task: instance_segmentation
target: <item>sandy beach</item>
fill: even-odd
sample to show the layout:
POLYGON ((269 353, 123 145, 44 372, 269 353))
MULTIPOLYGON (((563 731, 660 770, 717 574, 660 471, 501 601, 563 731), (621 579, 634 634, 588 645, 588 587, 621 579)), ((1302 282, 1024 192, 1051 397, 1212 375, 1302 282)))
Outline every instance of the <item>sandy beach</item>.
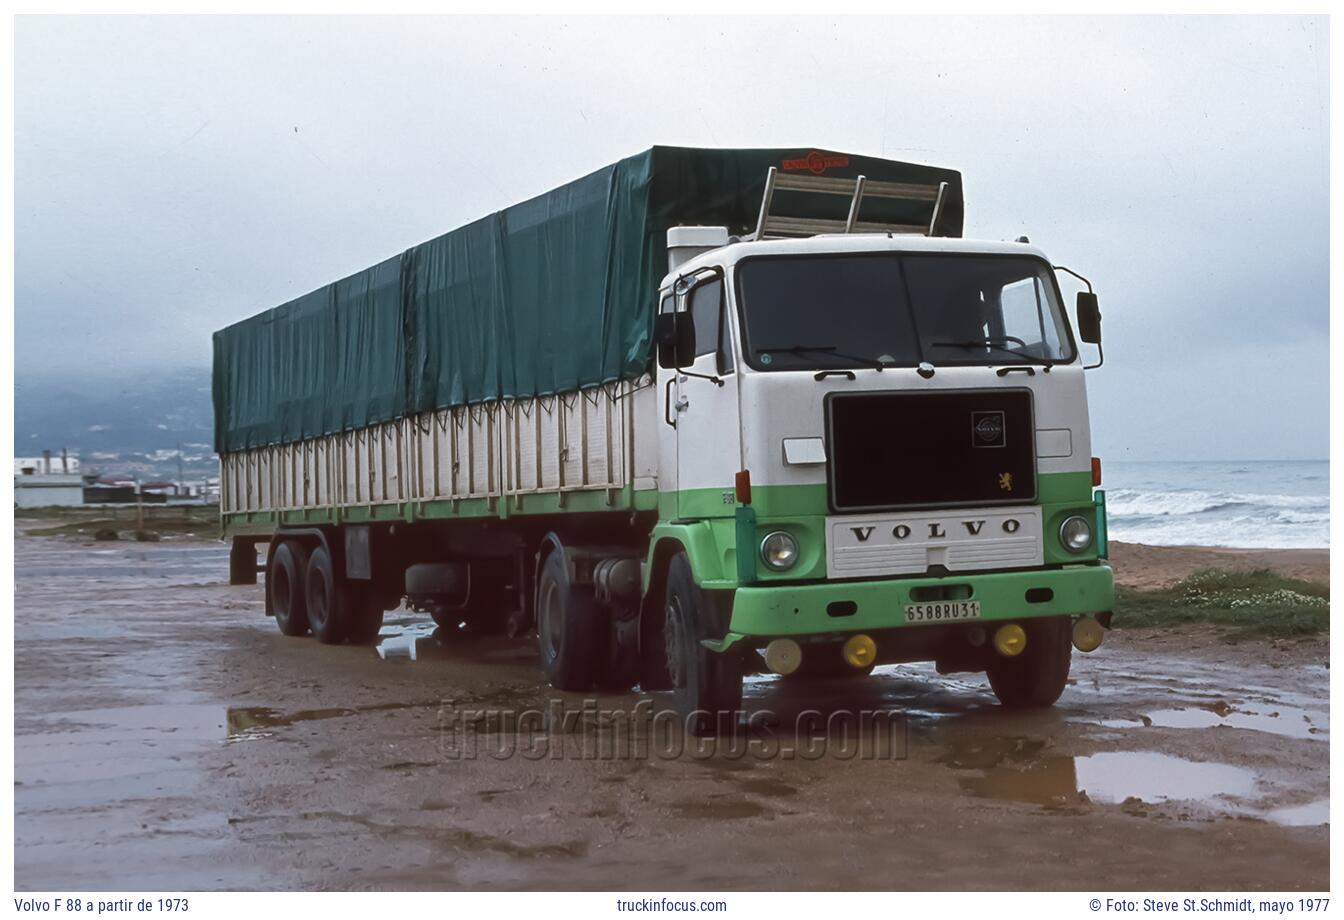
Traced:
POLYGON ((1110 559, 1118 585, 1140 589, 1153 589, 1167 587, 1195 572, 1206 569, 1221 569, 1238 571, 1268 569, 1282 575, 1320 583, 1329 583, 1329 549, 1249 549, 1191 546, 1152 546, 1111 541, 1109 545, 1110 559))

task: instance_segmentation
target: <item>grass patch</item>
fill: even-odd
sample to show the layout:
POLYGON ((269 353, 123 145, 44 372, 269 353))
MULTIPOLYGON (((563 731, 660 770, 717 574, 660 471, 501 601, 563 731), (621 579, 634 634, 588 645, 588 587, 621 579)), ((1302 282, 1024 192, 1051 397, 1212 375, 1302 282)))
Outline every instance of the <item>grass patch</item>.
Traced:
POLYGON ((1305 636, 1325 632, 1329 626, 1329 589, 1327 585, 1282 576, 1268 570, 1238 572, 1212 569, 1197 572, 1169 588, 1147 591, 1118 587, 1114 624, 1118 629, 1207 623, 1230 628, 1228 638, 1305 636))
MULTIPOLYGON (((132 539, 139 525, 135 507, 84 507, 80 508, 56 509, 16 509, 16 519, 45 522, 50 525, 29 528, 25 533, 35 536, 92 536, 100 530, 114 530, 119 532, 123 539, 132 539)), ((220 530, 218 506, 148 506, 144 507, 144 529, 162 534, 193 535, 209 538, 219 537, 220 530)))

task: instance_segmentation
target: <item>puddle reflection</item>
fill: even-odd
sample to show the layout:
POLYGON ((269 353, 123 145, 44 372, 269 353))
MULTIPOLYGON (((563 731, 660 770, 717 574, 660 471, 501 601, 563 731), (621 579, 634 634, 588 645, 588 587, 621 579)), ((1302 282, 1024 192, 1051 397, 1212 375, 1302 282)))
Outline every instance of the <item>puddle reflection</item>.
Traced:
POLYGON ((1052 806, 1076 805, 1091 802, 1122 804, 1136 801, 1152 804, 1174 801, 1209 803, 1224 799, 1244 799, 1255 794, 1257 778, 1252 771, 1223 763, 1194 761, 1152 751, 1110 751, 1075 757, 1050 752, 1044 739, 1010 737, 985 740, 978 739, 954 743, 940 761, 954 769, 973 771, 977 774, 960 779, 963 790, 982 797, 1052 806))

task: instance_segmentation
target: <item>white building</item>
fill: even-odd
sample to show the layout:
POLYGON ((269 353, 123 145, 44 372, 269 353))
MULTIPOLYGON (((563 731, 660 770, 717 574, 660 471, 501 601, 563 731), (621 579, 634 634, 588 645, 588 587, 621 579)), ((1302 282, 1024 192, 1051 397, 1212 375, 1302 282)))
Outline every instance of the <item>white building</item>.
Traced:
POLYGON ((83 504, 83 480, 79 470, 79 460, 63 451, 59 457, 53 457, 50 451, 44 451, 43 456, 36 458, 14 458, 15 499, 16 508, 29 508, 59 506, 78 506, 83 504))

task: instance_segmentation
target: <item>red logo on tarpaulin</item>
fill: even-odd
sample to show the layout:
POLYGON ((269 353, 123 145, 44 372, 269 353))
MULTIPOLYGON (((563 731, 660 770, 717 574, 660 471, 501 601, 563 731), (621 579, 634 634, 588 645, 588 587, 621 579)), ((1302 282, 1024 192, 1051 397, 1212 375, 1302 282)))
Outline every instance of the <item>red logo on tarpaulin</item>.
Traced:
POLYGON ((822 175, 828 168, 837 167, 846 167, 850 164, 848 155, 838 154, 827 154, 816 151, 810 151, 805 157, 794 159, 786 159, 782 161, 782 169, 788 171, 808 171, 816 175, 822 175))

